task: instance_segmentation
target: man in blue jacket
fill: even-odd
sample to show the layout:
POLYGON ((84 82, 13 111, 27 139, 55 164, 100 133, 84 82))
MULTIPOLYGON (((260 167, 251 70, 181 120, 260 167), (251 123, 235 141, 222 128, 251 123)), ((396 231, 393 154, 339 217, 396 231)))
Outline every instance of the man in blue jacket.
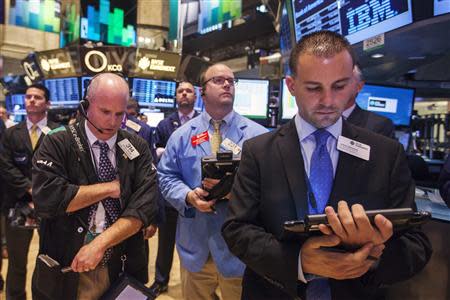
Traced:
POLYGON ((215 290, 219 286, 223 299, 240 299, 241 291, 241 282, 244 269, 244 264, 230 253, 221 235, 220 230, 225 218, 228 201, 204 200, 208 193, 201 184, 210 188, 215 183, 210 180, 201 181, 201 158, 223 150, 232 150, 237 153, 245 140, 268 131, 261 126, 241 116, 233 111, 233 106, 236 80, 231 69, 222 64, 217 64, 208 68, 201 77, 202 87, 202 95, 205 106, 205 110, 199 117, 195 118, 174 132, 168 142, 158 167, 158 173, 161 191, 164 197, 179 212, 176 237, 176 243, 181 262, 181 275, 183 299, 213 299, 215 290))

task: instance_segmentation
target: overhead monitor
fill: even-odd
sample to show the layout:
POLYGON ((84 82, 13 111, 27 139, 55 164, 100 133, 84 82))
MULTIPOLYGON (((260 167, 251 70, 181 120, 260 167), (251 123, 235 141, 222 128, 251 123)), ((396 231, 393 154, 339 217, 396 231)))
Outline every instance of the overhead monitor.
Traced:
POLYGON ((409 88, 405 88, 379 85, 369 84, 365 84, 363 88, 358 95, 356 101, 361 108, 381 115, 390 118, 396 126, 410 126, 411 116, 413 110, 415 89, 409 88))
POLYGON ((434 0, 434 16, 436 16, 441 15, 446 13, 450 13, 450 0, 434 0))
POLYGON ((286 84, 286 79, 284 78, 283 77, 280 91, 281 95, 281 119, 286 120, 292 119, 294 116, 298 111, 298 109, 296 103, 295 98, 290 92, 286 84))
POLYGON ((266 119, 267 117, 268 104, 269 94, 269 80, 249 79, 239 79, 238 83, 236 84, 235 89, 234 110, 240 114, 249 118, 256 119, 266 119))
POLYGON ((61 0, 47 0, 43 1, 31 0, 18 0, 14 1, 10 1, 9 18, 9 24, 17 26, 26 27, 39 30, 56 33, 60 33, 60 24, 61 0))
POLYGON ((200 10, 198 18, 198 32, 202 33, 206 33, 219 28, 214 27, 219 25, 223 23, 240 17, 242 12, 242 0, 213 1, 209 0, 200 0, 200 10))
POLYGON ((175 99, 176 85, 175 81, 168 81, 158 80, 139 78, 133 78, 132 89, 132 96, 138 101, 139 105, 144 107, 165 108, 175 108, 175 99))
POLYGON ((77 106, 81 98, 79 88, 78 77, 68 77, 70 78, 48 79, 44 81, 45 86, 49 89, 50 93, 50 98, 52 106, 77 106))
POLYGON ((353 0, 292 0, 293 16, 296 40, 297 41, 303 36, 310 33, 321 30, 330 30, 342 34, 353 44, 382 33, 387 32, 411 23, 413 22, 412 13, 411 0, 371 0, 373 1, 353 0))
POLYGON ((136 45, 136 32, 137 10, 137 0, 131 0, 125 1, 121 0, 81 0, 81 6, 80 37, 85 40, 98 41, 108 44, 127 46, 132 46, 136 45))

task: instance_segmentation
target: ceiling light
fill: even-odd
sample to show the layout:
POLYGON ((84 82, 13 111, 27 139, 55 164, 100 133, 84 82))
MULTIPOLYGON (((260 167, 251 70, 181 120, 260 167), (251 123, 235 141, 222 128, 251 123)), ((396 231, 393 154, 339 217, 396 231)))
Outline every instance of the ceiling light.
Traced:
POLYGON ((375 59, 380 58, 384 57, 384 54, 378 53, 373 54, 370 56, 373 58, 377 58, 375 59))

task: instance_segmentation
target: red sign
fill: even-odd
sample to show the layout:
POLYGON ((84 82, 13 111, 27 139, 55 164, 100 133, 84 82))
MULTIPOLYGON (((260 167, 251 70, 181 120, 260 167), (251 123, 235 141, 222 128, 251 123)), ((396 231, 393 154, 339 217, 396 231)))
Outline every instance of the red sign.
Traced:
POLYGON ((191 143, 194 147, 206 141, 209 141, 209 135, 207 131, 204 132, 199 134, 192 137, 191 139, 191 143))

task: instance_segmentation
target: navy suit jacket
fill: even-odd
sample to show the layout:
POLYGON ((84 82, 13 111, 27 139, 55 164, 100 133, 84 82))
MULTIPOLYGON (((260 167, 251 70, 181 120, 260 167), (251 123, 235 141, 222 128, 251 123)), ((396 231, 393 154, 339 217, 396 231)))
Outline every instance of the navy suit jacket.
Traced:
MULTIPOLYGON (((291 299, 305 296, 306 284, 297 282, 299 250, 307 237, 287 238, 283 230, 284 221, 302 219, 308 210, 307 195, 307 187, 299 139, 293 119, 278 130, 250 139, 244 143, 240 165, 232 190, 232 197, 229 203, 227 219, 222 228, 224 238, 231 252, 244 262, 247 267, 244 275, 242 299, 291 299)), ((402 146, 398 142, 352 125, 344 121, 341 135, 371 146, 370 157, 368 161, 340 152, 333 187, 328 204, 336 209, 338 201, 344 199, 351 205, 359 202, 366 210, 389 208, 414 207, 414 186, 402 146)), ((431 247, 427 238, 419 229, 415 228, 395 235, 389 240, 377 267, 360 278, 349 280, 330 280, 332 299, 383 299, 383 291, 379 288, 411 277, 424 267, 431 255, 431 247)))
POLYGON ((393 123, 390 119, 372 112, 362 109, 358 105, 357 104, 355 108, 347 119, 347 121, 354 125, 367 129, 371 131, 391 138, 395 138, 395 128, 393 123))

